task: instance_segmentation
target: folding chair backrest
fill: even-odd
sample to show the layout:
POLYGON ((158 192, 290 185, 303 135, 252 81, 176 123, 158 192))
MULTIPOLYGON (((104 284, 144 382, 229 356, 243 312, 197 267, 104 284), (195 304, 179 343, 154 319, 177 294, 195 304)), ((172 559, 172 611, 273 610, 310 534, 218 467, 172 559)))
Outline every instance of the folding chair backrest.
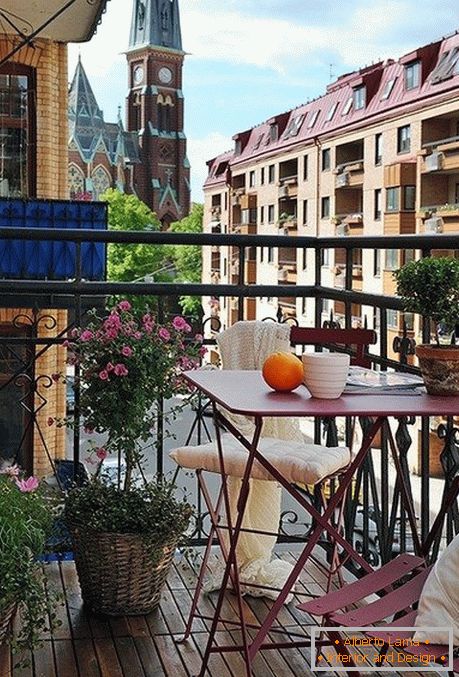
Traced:
POLYGON ((291 329, 290 338, 292 346, 299 346, 312 345, 326 347, 332 350, 347 348, 352 347, 351 364, 356 366, 367 367, 371 367, 371 360, 368 354, 369 345, 375 344, 377 340, 377 335, 374 330, 357 328, 355 329, 339 329, 307 327, 299 327, 293 326, 291 329))

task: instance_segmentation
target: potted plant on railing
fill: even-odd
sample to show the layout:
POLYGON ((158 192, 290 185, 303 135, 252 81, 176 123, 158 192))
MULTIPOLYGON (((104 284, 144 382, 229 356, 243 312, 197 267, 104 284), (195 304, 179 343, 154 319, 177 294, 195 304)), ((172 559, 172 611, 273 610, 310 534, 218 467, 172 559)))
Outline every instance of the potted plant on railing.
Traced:
MULTIPOLYGON (((187 502, 174 497, 174 487, 163 479, 147 483, 142 468, 143 454, 142 445, 158 434, 158 424, 165 423, 160 402, 187 392, 187 387, 181 375, 182 371, 197 366, 202 347, 200 338, 190 339, 190 327, 183 317, 177 317, 169 324, 158 325, 150 314, 136 315, 127 301, 121 301, 106 317, 101 317, 93 310, 89 322, 83 330, 74 330, 69 345, 73 361, 79 365, 81 382, 80 409, 86 431, 107 434, 107 443, 94 449, 93 454, 99 461, 98 471, 88 484, 71 490, 66 498, 65 515, 72 537, 76 565, 84 601, 92 611, 113 615, 149 613, 159 603, 160 593, 178 544, 186 531, 192 514, 192 508, 187 502), (123 470, 116 483, 104 480, 103 461, 109 453, 114 454, 123 470), (143 480, 136 482, 135 471, 140 468, 143 480)), ((167 407, 167 422, 173 419, 182 405, 167 407)))
POLYGON ((46 496, 43 486, 35 477, 24 478, 19 468, 14 465, 4 468, 0 473, 0 644, 10 639, 16 648, 26 647, 31 649, 39 642, 43 632, 54 619, 52 608, 52 596, 45 589, 40 565, 36 558, 44 552, 46 540, 51 533, 54 514, 50 501, 46 496), (9 633, 10 624, 17 610, 21 613, 21 621, 19 635, 13 639, 9 633))
POLYGON ((459 322, 459 260, 448 257, 428 257, 409 262, 393 273, 397 284, 397 293, 400 297, 405 311, 417 313, 429 319, 436 344, 416 345, 416 353, 427 390, 430 394, 439 395, 459 394, 459 346, 455 344, 456 328, 459 322))

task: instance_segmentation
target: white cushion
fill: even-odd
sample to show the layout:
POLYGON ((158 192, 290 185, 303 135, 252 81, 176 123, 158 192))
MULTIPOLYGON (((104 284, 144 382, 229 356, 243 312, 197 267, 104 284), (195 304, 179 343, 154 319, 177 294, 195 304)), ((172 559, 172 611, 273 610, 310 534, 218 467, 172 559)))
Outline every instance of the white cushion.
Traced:
MULTIPOLYGON (((291 483, 317 484, 328 476, 335 474, 350 463, 351 457, 349 449, 345 447, 331 447, 270 438, 266 437, 261 439, 259 443, 259 450, 268 461, 291 483)), ((171 451, 170 455, 178 465, 191 469, 200 469, 212 472, 219 473, 220 469, 217 448, 214 441, 207 444, 196 446, 184 446, 171 451)), ((242 477, 245 469, 248 453, 246 449, 230 434, 223 434, 222 439, 226 474, 235 477, 242 477)), ((259 462, 255 461, 251 474, 252 478, 264 480, 273 480, 272 476, 267 472, 259 462)))
POLYGON ((415 638, 419 641, 428 640, 432 643, 441 644, 447 644, 449 640, 448 632, 434 629, 441 627, 453 627, 453 642, 454 646, 459 646, 459 535, 457 535, 446 548, 430 573, 425 584, 421 594, 415 626, 419 627, 432 628, 427 631, 416 631, 415 638))

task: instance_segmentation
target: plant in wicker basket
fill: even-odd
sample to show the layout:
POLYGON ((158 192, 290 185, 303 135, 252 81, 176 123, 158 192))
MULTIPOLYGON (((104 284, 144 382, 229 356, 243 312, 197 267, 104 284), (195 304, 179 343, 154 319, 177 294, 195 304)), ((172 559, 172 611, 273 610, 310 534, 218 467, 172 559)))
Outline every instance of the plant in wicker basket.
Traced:
POLYGON ((69 345, 72 358, 80 367, 81 381, 80 410, 86 429, 107 435, 107 442, 94 450, 99 462, 98 470, 90 484, 72 490, 66 498, 65 515, 72 535, 76 564, 84 601, 94 611, 111 615, 148 613, 158 604, 161 586, 165 579, 175 550, 189 523, 192 511, 189 504, 174 497, 174 487, 163 479, 139 487, 134 476, 135 470, 142 467, 143 455, 142 447, 158 429, 159 422, 164 426, 176 417, 180 405, 167 407, 167 416, 163 415, 162 401, 188 391, 181 372, 197 366, 202 349, 201 339, 190 339, 191 328, 183 317, 176 317, 168 324, 158 325, 150 314, 137 314, 127 301, 121 301, 107 315, 100 317, 94 310, 84 330, 74 330, 69 345), (115 454, 124 469, 116 484, 110 484, 99 471, 108 453, 115 454))
POLYGON ((36 478, 30 477, 25 480, 17 466, 10 466, 0 472, 0 643, 10 640, 16 649, 23 647, 31 648, 38 643, 43 631, 53 619, 52 603, 43 583, 41 567, 35 558, 44 552, 46 539, 51 533, 54 512, 42 486, 36 478), (17 610, 21 616, 19 635, 13 640, 9 632, 10 624, 17 610))

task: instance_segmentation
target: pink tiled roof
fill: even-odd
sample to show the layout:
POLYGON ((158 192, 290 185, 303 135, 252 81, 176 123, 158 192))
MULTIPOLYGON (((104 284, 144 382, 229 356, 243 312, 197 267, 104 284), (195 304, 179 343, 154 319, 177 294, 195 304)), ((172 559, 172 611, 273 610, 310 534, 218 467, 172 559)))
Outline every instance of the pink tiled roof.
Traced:
POLYGON ((222 176, 215 177, 216 166, 223 162, 228 162, 233 169, 243 162, 280 151, 284 151, 299 144, 307 145, 313 142, 314 138, 331 136, 348 128, 358 127, 371 119, 377 120, 393 114, 400 114, 400 107, 409 109, 423 104, 427 98, 440 97, 454 90, 459 94, 459 69, 457 65, 452 76, 439 82, 432 82, 431 75, 445 53, 459 47, 459 32, 442 40, 420 48, 402 57, 397 61, 389 60, 342 76, 329 86, 323 96, 269 120, 245 132, 235 135, 234 139, 241 138, 243 145, 241 153, 228 152, 207 163, 211 171, 205 183, 206 187, 220 183, 222 176), (419 87, 409 90, 405 90, 405 70, 406 64, 417 60, 421 62, 421 83, 419 87), (354 88, 364 84, 367 91, 366 106, 356 111, 352 105, 346 113, 346 106, 353 95, 354 88), (300 115, 304 117, 297 135, 289 135, 289 128, 300 115), (279 121, 279 139, 270 141, 270 128, 273 121, 279 121), (395 80, 387 98, 382 99, 383 93, 390 80, 395 80), (327 121, 327 115, 336 103, 336 109, 331 119, 327 121), (309 126, 316 111, 319 111, 313 126, 309 126))

